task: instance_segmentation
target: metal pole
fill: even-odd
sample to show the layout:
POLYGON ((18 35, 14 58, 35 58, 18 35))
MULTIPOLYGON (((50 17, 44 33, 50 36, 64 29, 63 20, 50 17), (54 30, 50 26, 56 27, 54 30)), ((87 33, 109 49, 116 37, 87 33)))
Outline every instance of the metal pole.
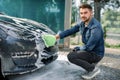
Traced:
MULTIPOLYGON (((65 0, 65 13, 64 26, 64 30, 65 30, 69 28, 70 28, 71 24, 71 15, 72 11, 71 13, 72 9, 72 0, 65 0)), ((69 48, 70 44, 70 37, 68 37, 64 39, 64 48, 69 48)))

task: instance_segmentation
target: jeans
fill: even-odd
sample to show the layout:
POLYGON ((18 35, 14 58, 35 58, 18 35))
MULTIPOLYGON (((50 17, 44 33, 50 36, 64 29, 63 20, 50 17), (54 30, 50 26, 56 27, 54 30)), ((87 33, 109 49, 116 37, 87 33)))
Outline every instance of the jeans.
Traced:
POLYGON ((87 71, 89 72, 94 70, 95 66, 95 64, 99 62, 103 57, 104 56, 100 56, 95 53, 91 52, 81 51, 74 52, 76 51, 74 51, 70 52, 67 56, 69 61, 72 63, 82 67, 83 68, 87 71))

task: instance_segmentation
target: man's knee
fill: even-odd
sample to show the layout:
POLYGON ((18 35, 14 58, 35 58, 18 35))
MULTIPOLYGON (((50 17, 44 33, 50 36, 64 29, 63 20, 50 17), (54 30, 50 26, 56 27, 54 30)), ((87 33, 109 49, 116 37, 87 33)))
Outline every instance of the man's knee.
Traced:
POLYGON ((74 52, 70 52, 67 56, 68 59, 71 63, 75 58, 75 53, 74 52))

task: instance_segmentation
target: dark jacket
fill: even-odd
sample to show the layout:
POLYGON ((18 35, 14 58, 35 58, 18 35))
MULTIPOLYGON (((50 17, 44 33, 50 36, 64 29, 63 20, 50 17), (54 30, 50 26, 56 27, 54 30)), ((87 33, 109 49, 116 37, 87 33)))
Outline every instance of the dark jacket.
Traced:
POLYGON ((100 23, 94 18, 92 18, 87 27, 85 27, 84 22, 80 22, 80 23, 75 25, 75 26, 70 29, 64 31, 60 33, 60 37, 61 39, 68 36, 80 31, 80 32, 82 36, 82 41, 84 44, 83 48, 82 49, 89 52, 95 52, 97 55, 104 56, 104 40, 102 27, 100 23))

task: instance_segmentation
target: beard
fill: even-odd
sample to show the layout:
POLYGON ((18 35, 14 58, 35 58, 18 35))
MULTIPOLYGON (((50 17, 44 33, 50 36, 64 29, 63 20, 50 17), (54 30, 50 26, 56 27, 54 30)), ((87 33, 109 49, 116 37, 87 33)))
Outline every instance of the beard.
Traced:
POLYGON ((86 23, 89 22, 90 18, 91 17, 81 17, 82 21, 86 23))

